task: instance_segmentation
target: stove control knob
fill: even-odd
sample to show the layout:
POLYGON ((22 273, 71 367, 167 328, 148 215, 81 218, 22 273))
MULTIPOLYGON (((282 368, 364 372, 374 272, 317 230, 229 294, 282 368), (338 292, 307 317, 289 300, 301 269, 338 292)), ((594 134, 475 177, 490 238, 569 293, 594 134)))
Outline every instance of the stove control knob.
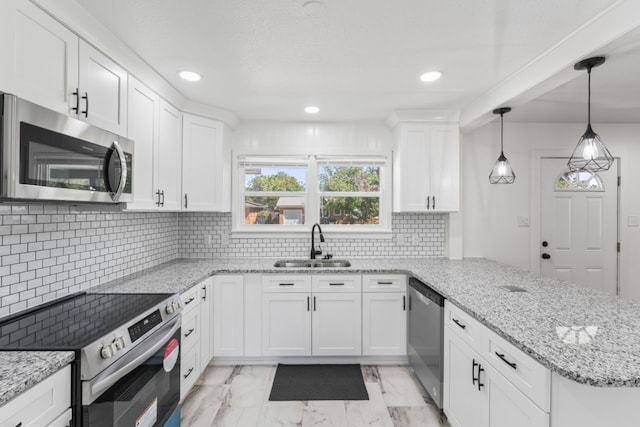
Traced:
POLYGON ((169 303, 165 308, 166 313, 170 315, 174 313, 175 311, 174 303, 169 303))
POLYGON ((117 351, 119 351, 123 349, 126 345, 125 341, 123 337, 120 337, 116 339, 114 343, 117 351))
POLYGON ((103 359, 107 359, 113 357, 114 353, 114 347, 113 349, 112 345, 106 345, 104 346, 103 346, 100 352, 100 354, 103 359))

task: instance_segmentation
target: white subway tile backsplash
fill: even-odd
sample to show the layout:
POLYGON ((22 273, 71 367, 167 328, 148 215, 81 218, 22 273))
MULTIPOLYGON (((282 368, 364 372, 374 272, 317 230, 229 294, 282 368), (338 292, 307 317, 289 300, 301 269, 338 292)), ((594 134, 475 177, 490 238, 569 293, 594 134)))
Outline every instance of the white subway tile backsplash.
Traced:
MULTIPOLYGON (((232 218, 230 213, 182 213, 180 217, 180 240, 181 256, 195 258, 220 257, 261 257, 302 258, 307 257, 310 246, 310 237, 291 239, 230 238, 232 218), (211 244, 205 244, 205 235, 212 235, 211 244)), ((444 257, 445 234, 444 229, 445 214, 413 213, 411 214, 393 214, 392 221, 393 239, 328 239, 322 246, 324 253, 331 253, 337 258, 400 257, 444 257), (406 245, 399 245, 397 237, 398 232, 417 237, 405 239, 406 245)))
MULTIPOLYGON (((74 292, 78 292, 179 257, 203 258, 220 257, 307 257, 311 238, 287 239, 235 239, 231 237, 231 215, 227 213, 199 213, 121 212, 93 210, 54 204, 1 204, 0 209, 0 262, 0 318, 74 292)), ((332 254, 337 258, 376 257, 440 257, 444 255, 445 234, 444 229, 445 214, 394 214, 392 221, 392 239, 328 239, 322 246, 323 252, 332 254), (398 234, 405 236, 402 244, 398 244, 398 234)))

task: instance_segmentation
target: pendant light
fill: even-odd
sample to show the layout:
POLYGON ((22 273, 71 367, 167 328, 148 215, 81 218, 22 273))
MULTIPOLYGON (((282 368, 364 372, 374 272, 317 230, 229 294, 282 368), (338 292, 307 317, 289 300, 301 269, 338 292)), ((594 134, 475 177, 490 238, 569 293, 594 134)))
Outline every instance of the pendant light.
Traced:
POLYGON ((591 172, 605 171, 609 169, 614 161, 613 157, 600 138, 598 134, 594 132, 591 125, 590 116, 591 111, 590 107, 591 89, 590 84, 592 68, 602 65, 605 61, 605 57, 593 57, 581 61, 575 64, 574 70, 587 70, 588 76, 588 124, 585 132, 581 137, 568 162, 569 169, 574 170, 585 170, 591 172))
POLYGON ((503 148, 503 115, 511 111, 511 107, 504 107, 493 110, 493 114, 500 114, 501 128, 501 153, 497 160, 489 177, 490 184, 512 184, 515 180, 515 174, 508 160, 504 155, 503 148))

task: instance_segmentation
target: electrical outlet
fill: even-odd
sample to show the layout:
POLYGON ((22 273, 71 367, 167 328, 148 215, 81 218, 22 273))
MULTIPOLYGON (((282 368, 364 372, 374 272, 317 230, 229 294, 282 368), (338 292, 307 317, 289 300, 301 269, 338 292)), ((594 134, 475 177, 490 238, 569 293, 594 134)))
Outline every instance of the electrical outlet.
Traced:
POLYGON ((396 241, 397 246, 406 246, 408 243, 408 239, 409 235, 407 234, 397 234, 396 241))
POLYGON ((225 247, 229 246, 229 234, 225 232, 224 231, 221 235, 221 244, 224 248, 225 247))
POLYGON ((204 237, 204 246, 208 248, 211 248, 213 245, 213 236, 208 234, 205 234, 204 237))

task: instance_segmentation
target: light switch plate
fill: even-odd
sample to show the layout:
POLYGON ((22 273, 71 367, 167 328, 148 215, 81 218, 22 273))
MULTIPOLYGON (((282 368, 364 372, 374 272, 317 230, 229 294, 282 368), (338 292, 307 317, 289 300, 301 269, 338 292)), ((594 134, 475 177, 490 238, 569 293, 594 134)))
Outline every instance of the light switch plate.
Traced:
POLYGON ((627 221, 627 225, 630 226, 636 227, 640 226, 640 217, 637 215, 629 215, 627 221))
POLYGON ((529 217, 527 216, 519 216, 517 217, 518 227, 528 227, 530 226, 529 217))

